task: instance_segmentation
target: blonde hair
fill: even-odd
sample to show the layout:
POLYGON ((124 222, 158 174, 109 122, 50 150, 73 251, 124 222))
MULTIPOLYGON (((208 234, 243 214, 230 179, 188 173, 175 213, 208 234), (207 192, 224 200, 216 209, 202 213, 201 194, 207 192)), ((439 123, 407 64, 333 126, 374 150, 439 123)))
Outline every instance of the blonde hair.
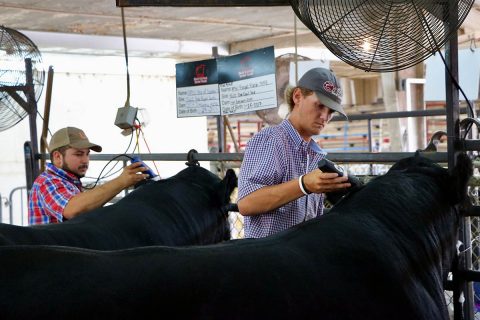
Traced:
POLYGON ((314 93, 314 91, 312 90, 301 87, 295 86, 297 87, 289 86, 285 89, 285 101, 287 102, 289 109, 289 113, 291 113, 295 104, 293 100, 293 93, 297 88, 300 89, 301 92, 304 97, 308 96, 314 93))

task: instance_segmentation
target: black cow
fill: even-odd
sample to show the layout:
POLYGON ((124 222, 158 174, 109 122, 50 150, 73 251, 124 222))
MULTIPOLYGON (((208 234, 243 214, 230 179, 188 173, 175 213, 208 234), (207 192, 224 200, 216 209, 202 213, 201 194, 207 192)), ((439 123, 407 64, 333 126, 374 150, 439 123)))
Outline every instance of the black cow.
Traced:
POLYGON ((190 166, 170 178, 140 186, 115 204, 97 209, 60 224, 54 224, 25 227, 4 224, 0 224, 0 245, 41 245, 59 245, 104 250, 124 249, 142 246, 159 245, 177 246, 199 244, 210 244, 230 239, 230 232, 227 218, 230 196, 236 185, 237 179, 233 170, 229 170, 223 180, 200 166, 190 166))
POLYGON ((40 246, 16 246, 0 248, 0 307, 2 319, 135 319, 154 318, 177 319, 299 319, 448 320, 442 286, 446 271, 455 252, 456 234, 460 217, 457 205, 466 199, 467 182, 472 172, 472 162, 465 156, 460 156, 452 175, 445 169, 421 157, 410 158, 399 162, 385 175, 377 178, 346 196, 326 215, 264 239, 234 240, 210 246, 176 247, 148 247, 108 252, 72 248, 40 246))

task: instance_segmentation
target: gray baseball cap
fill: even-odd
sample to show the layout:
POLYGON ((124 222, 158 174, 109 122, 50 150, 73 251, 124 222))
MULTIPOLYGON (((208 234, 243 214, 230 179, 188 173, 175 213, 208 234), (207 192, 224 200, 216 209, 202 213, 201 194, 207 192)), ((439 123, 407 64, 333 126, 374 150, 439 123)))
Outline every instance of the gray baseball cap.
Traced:
POLYGON ((348 118, 341 104, 342 97, 343 93, 339 82, 333 72, 325 68, 313 68, 305 73, 300 79, 297 86, 314 91, 317 95, 318 99, 326 106, 333 110, 338 112, 346 118, 348 118))
POLYGON ((80 129, 73 127, 67 127, 61 129, 54 133, 50 141, 48 150, 51 152, 61 147, 68 146, 75 148, 82 149, 88 148, 97 152, 102 152, 102 147, 96 144, 90 142, 84 132, 80 129))

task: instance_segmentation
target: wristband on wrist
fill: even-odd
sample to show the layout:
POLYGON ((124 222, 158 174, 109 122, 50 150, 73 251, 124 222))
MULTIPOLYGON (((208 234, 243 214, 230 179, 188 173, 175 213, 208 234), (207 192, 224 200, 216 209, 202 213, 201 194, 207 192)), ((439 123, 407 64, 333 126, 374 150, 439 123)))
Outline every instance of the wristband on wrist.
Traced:
POLYGON ((300 189, 304 195, 312 194, 310 193, 312 192, 307 191, 307 190, 304 184, 303 179, 304 175, 301 175, 298 180, 300 189))

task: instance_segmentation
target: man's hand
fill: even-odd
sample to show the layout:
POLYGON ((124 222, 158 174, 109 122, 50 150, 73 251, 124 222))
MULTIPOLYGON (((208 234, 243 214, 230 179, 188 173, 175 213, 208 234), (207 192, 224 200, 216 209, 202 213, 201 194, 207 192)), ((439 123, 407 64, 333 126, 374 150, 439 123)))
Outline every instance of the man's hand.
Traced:
POLYGON ((120 175, 114 179, 96 187, 95 188, 78 194, 71 198, 64 209, 63 216, 68 219, 70 219, 82 213, 101 207, 121 191, 147 178, 150 175, 141 173, 147 170, 147 168, 143 167, 140 162, 136 162, 125 167, 120 175))
POLYGON ((342 177, 338 177, 338 173, 327 173, 320 170, 316 169, 303 176, 303 181, 304 185, 309 192, 316 193, 325 193, 347 188, 351 186, 351 184, 347 182, 348 178, 347 173, 342 177))
POLYGON ((141 162, 136 162, 124 167, 123 171, 119 177, 118 178, 124 189, 134 185, 139 182, 148 178, 149 176, 150 175, 146 174, 141 173, 147 170, 149 170, 143 166, 141 162))

